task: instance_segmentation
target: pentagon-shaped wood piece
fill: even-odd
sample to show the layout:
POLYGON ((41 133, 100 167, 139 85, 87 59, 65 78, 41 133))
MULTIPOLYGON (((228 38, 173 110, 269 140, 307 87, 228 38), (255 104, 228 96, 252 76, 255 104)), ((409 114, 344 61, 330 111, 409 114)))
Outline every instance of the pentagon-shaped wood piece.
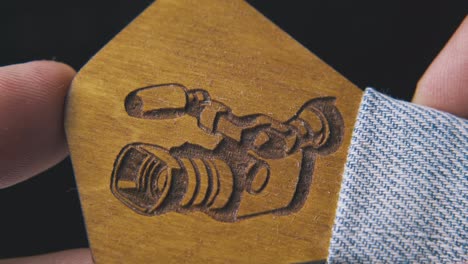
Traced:
POLYGON ((147 9, 97 54, 79 73, 73 83, 67 102, 66 129, 91 248, 96 263, 246 263, 295 263, 326 260, 344 164, 362 92, 243 1, 195 0, 159 0, 147 9))

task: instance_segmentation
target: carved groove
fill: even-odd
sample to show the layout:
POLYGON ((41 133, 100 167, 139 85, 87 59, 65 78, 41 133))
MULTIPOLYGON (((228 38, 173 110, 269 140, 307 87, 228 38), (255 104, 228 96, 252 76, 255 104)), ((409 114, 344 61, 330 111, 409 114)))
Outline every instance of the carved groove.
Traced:
POLYGON ((213 150, 189 142, 166 149, 159 146, 145 143, 131 143, 122 148, 116 159, 111 179, 111 191, 120 201, 137 213, 150 216, 163 214, 172 211, 184 214, 194 211, 201 211, 219 221, 234 222, 265 214, 286 215, 299 211, 306 202, 311 184, 317 155, 328 155, 336 151, 342 143, 344 130, 343 118, 335 105, 335 97, 325 97, 313 99, 305 103, 294 116, 283 123, 267 115, 255 114, 244 116, 235 116, 229 107, 219 101, 213 100, 207 91, 200 89, 188 89, 179 84, 165 84, 141 88, 129 93, 125 100, 125 108, 128 115, 137 118, 158 120, 178 118, 187 115, 196 119, 198 127, 207 134, 223 137, 213 150), (271 169, 267 160, 283 159, 297 153, 301 153, 300 170, 299 175, 286 175, 297 180, 295 191, 289 203, 279 208, 243 215, 238 214, 243 195, 260 195, 268 186, 271 175, 271 169), (151 109, 144 109, 146 101, 155 97, 143 98, 139 94, 151 92, 157 93, 160 88, 179 90, 185 95, 185 105, 173 108, 162 105, 151 109), (222 178, 233 184, 228 194, 229 198, 222 207, 214 208, 214 204, 222 191, 223 183, 222 178), (220 171, 214 161, 225 163, 230 171, 220 171), (192 197, 186 197, 190 186, 195 188, 192 197), (204 194, 203 198, 199 204, 195 203, 199 194, 204 194), (240 130, 240 140, 232 134, 240 130), (194 175, 189 175, 188 167, 193 168, 194 175), (183 205, 183 198, 191 200, 183 205), (317 125, 315 120, 319 120, 319 128, 313 128, 317 125), (207 186, 201 186, 202 181, 207 182, 207 186))

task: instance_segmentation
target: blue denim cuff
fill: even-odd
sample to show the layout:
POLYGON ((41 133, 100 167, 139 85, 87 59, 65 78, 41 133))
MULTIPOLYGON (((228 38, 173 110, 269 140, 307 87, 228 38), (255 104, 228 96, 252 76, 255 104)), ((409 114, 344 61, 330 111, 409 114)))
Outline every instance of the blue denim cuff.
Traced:
POLYGON ((460 262, 468 260, 468 121, 443 112, 390 98, 371 89, 367 89, 364 95, 355 127, 345 169, 329 254, 329 263, 383 262, 388 263, 414 262, 435 263, 460 262))

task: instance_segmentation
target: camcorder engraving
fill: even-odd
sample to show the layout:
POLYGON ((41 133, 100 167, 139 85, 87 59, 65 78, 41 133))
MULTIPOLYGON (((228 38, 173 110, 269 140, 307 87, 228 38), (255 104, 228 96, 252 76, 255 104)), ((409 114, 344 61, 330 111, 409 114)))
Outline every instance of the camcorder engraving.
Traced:
POLYGON ((328 155, 336 151, 342 143, 344 128, 343 118, 335 105, 335 97, 316 98, 306 102, 290 120, 282 122, 264 114, 257 114, 238 116, 233 113, 230 107, 217 100, 213 100, 208 92, 202 89, 189 89, 179 84, 161 84, 137 89, 128 94, 125 100, 125 108, 128 115, 132 117, 153 120, 165 120, 188 116, 196 119, 198 128, 209 135, 222 138, 213 149, 188 142, 168 148, 146 143, 132 143, 124 146, 116 158, 111 178, 111 191, 121 202, 139 214, 150 216, 173 212, 185 214, 195 211, 203 212, 216 220, 226 222, 234 222, 265 214, 286 215, 299 211, 306 202, 312 182, 316 157, 320 155, 328 155), (241 213, 239 208, 247 196, 258 196, 263 194, 269 185, 273 184, 272 162, 298 155, 298 174, 292 175, 276 174, 276 177, 287 177, 294 182, 293 192, 281 194, 282 187, 274 188, 281 191, 277 195, 289 195, 284 203, 274 208, 260 206, 246 213, 241 213))

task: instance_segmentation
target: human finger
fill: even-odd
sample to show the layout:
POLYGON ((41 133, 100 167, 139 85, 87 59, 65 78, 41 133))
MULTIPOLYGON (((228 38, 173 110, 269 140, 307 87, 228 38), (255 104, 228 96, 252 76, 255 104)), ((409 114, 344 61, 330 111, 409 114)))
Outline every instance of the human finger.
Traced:
POLYGON ((461 117, 468 118, 468 17, 467 16, 446 45, 426 71, 418 83, 416 91, 412 102, 419 104, 424 105, 444 111, 452 113, 461 117))
POLYGON ((0 260, 0 264, 47 264, 51 263, 58 264, 89 264, 93 263, 91 253, 89 249, 71 249, 73 250, 68 250, 52 253, 35 256, 27 257, 15 258, 0 260))
POLYGON ((27 63, 0 67, 0 188, 4 188, 29 178, 47 169, 62 160, 67 154, 67 150, 63 125, 63 113, 64 101, 69 85, 76 72, 70 67, 61 63, 49 61, 36 61, 27 63))

